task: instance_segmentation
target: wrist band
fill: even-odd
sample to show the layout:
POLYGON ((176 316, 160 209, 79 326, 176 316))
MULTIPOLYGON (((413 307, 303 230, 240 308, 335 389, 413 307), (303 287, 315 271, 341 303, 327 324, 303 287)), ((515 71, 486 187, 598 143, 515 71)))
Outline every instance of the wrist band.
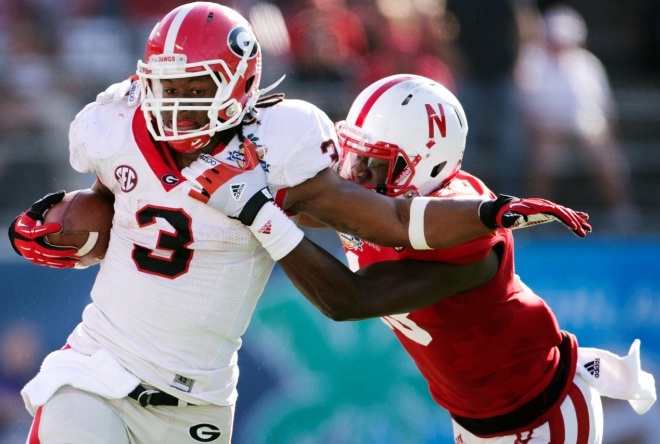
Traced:
POLYGON ((252 233, 268 252, 273 260, 277 261, 288 255, 302 240, 305 234, 286 215, 279 207, 272 202, 267 202, 261 209, 255 218, 253 223, 248 227, 252 233))
POLYGON ((426 206, 432 198, 428 197, 415 197, 411 203, 409 221, 409 238, 412 248, 419 250, 428 250, 432 248, 426 243, 424 228, 424 217, 426 206))
POLYGON ((257 215, 265 204, 270 201, 273 202, 273 197, 266 186, 250 198, 241 211, 238 218, 243 224, 249 226, 253 224, 257 215))
POLYGON ((515 215, 508 227, 501 218, 498 222, 498 215, 504 206, 511 202, 514 198, 512 196, 504 195, 499 195, 496 199, 483 201, 479 204, 478 211, 478 215, 482 223, 489 229, 494 230, 501 227, 504 228, 511 228, 518 219, 515 215))
POLYGON ((497 225, 495 221, 495 217, 493 213, 493 207, 496 200, 490 200, 488 201, 483 201, 479 204, 478 211, 478 215, 481 221, 487 228, 492 229, 496 229, 497 225))

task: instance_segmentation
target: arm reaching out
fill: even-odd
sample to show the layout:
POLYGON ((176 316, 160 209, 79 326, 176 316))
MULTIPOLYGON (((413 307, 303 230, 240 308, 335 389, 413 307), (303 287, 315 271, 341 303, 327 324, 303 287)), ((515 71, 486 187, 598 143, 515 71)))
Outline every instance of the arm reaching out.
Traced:
POLYGON ((392 261, 374 264, 354 273, 336 258, 305 237, 295 225, 273 202, 267 190, 265 175, 256 157, 247 149, 245 170, 215 159, 204 158, 182 172, 189 182, 189 195, 238 220, 245 224, 280 265, 297 289, 320 311, 329 318, 339 321, 363 319, 415 310, 429 305, 458 292, 467 290, 487 282, 497 270, 498 262, 496 254, 492 252, 485 260, 472 264, 458 265, 424 261, 392 261), (233 192, 238 184, 243 191, 239 197, 233 192))
MULTIPOLYGON (((510 228, 529 226, 553 220, 559 220, 579 236, 584 236, 592 228, 586 223, 587 215, 541 199, 519 199, 504 195, 488 202, 481 199, 435 199, 431 198, 393 199, 373 192, 340 177, 332 170, 326 169, 302 183, 289 189, 285 204, 287 210, 307 214, 334 229, 381 245, 422 249, 451 247, 484 235, 499 227, 510 228)), ((290 226, 286 217, 273 202, 267 187, 266 177, 252 145, 246 138, 245 143, 246 164, 241 168, 205 154, 182 171, 191 187, 190 195, 231 217, 239 218, 260 239, 270 244, 279 238, 277 245, 283 249, 274 257, 277 261, 303 237, 290 226), (284 247, 279 246, 286 238, 291 244, 284 247), (262 230, 269 223, 270 229, 262 230), (242 190, 237 196, 235 189, 242 190)))
MULTIPOLYGON (((267 188, 266 176, 250 142, 245 144, 245 162, 243 169, 211 156, 202 156, 182 172, 190 188, 189 195, 247 226, 282 268, 299 291, 325 315, 336 320, 353 320, 411 311, 427 306, 451 295, 486 283, 495 273, 499 265, 498 256, 492 251, 482 262, 460 265, 421 261, 390 261, 373 264, 353 273, 341 262, 308 239, 274 202, 267 188)), ((434 212, 438 215, 455 205, 456 210, 446 213, 450 223, 460 224, 456 214, 467 210, 476 221, 472 229, 475 236, 491 231, 486 224, 496 227, 523 225, 534 214, 548 214, 547 218, 557 218, 575 231, 586 230, 586 216, 545 201, 518 199, 506 196, 490 201, 421 198, 425 207, 412 206, 409 200, 388 198, 364 189, 338 177, 334 172, 327 170, 301 185, 304 191, 310 190, 306 183, 327 180, 342 188, 332 204, 322 192, 309 191, 321 201, 320 207, 301 204, 292 208, 310 210, 308 214, 323 215, 321 221, 345 232, 378 234, 371 226, 364 230, 340 224, 348 211, 337 204, 348 194, 348 205, 358 223, 362 223, 362 215, 383 206, 386 211, 399 212, 419 226, 413 219, 420 216, 433 235, 438 226, 434 221, 434 212), (367 200, 361 211, 351 203, 367 200), (333 205, 338 216, 327 215, 333 205), (449 207, 442 205, 449 201, 449 207)), ((391 218, 376 211, 375 224, 380 218, 386 222, 380 229, 385 229, 391 218)), ((403 230, 405 243, 409 244, 407 224, 399 224, 399 232, 403 230)), ((452 235, 444 241, 461 242, 461 236, 452 235)), ((309 197, 295 202, 309 202, 309 197)), ((401 233, 394 241, 401 242, 401 233)))
POLYGON ((381 195, 342 178, 329 169, 302 183, 289 189, 285 202, 286 210, 305 214, 340 232, 353 235, 380 245, 411 247, 418 249, 432 249, 452 247, 489 233, 496 228, 522 228, 556 220, 562 223, 578 236, 583 237, 591 230, 586 213, 578 212, 543 199, 521 199, 503 195, 496 199, 484 201, 480 198, 441 198, 417 197, 413 199, 395 199, 381 195))

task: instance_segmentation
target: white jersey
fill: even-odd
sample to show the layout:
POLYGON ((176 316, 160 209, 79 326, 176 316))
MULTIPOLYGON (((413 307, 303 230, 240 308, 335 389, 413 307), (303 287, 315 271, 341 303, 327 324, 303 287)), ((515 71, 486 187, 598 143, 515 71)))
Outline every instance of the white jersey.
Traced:
MULTIPOLYGON (((91 292, 92 302, 84 311, 82 320, 67 341, 78 352, 90 354, 101 348, 110 351, 126 369, 144 381, 187 402, 229 405, 235 403, 238 373, 237 354, 245 330, 274 265, 269 255, 242 224, 219 213, 188 196, 185 187, 179 185, 184 181, 167 150, 151 141, 142 112, 123 103, 93 104, 79 112, 70 129, 71 164, 78 172, 95 174, 115 195, 115 212, 109 247, 91 292)), ((323 112, 309 103, 296 100, 286 100, 275 106, 259 110, 259 124, 244 126, 242 133, 256 145, 272 193, 299 184, 331 165, 336 139, 333 124, 323 112)), ((243 158, 241 143, 236 136, 219 155, 240 163, 243 158)))

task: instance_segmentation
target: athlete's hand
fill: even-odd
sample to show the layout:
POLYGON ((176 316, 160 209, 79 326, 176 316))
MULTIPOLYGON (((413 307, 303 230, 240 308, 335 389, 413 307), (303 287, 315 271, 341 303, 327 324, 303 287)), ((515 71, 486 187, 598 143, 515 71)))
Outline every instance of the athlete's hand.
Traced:
POLYGON ((190 189, 188 195, 207 204, 231 218, 235 218, 245 225, 276 262, 287 255, 302 241, 304 234, 273 201, 273 197, 268 190, 266 174, 259 160, 253 143, 247 139, 243 139, 244 160, 237 165, 226 160, 206 155, 202 155, 188 167, 183 169, 182 173, 190 189))
POLYGON ((190 188, 189 195, 194 198, 209 205, 213 208, 232 218, 238 219, 245 225, 250 226, 261 208, 268 202, 273 201, 273 197, 268 190, 266 176, 253 145, 247 138, 243 141, 244 151, 244 161, 241 167, 209 155, 203 154, 189 166, 182 170, 182 175, 186 178, 190 188))
POLYGON ((576 211, 544 199, 534 198, 522 199, 506 195, 500 195, 497 199, 483 202, 479 208, 479 215, 484 225, 493 229, 501 227, 511 229, 526 228, 536 225, 554 221, 559 221, 576 235, 580 237, 585 237, 587 233, 593 230, 587 221, 589 217, 587 213, 576 211))
POLYGON ((98 94, 96 98, 96 103, 103 104, 114 102, 126 101, 129 107, 134 106, 140 103, 141 90, 139 81, 137 75, 132 75, 124 81, 110 85, 106 90, 98 94))
POLYGON ((79 251, 75 248, 53 246, 46 243, 44 236, 61 231, 62 227, 60 223, 43 223, 44 214, 51 206, 61 201, 66 193, 63 191, 48 194, 34 203, 28 210, 17 217, 9 227, 9 238, 14 250, 34 264, 47 266, 55 268, 73 268, 79 265, 80 259, 73 256, 79 251))

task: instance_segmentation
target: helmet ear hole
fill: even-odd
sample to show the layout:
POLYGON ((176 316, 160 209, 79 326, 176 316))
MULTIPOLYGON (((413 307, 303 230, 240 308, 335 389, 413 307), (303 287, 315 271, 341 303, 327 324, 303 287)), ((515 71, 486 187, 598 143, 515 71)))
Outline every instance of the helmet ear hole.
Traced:
POLYGON ((398 156, 395 162, 395 164, 392 173, 392 180, 395 180, 399 175, 403 171, 407 164, 406 160, 401 156, 398 156))
POLYGON ((250 90, 254 82, 255 78, 255 76, 252 76, 246 81, 245 86, 245 91, 243 91, 247 94, 250 90))
POLYGON ((433 178, 435 178, 442 170, 446 165, 448 161, 444 161, 439 164, 436 165, 432 170, 430 176, 433 178))

